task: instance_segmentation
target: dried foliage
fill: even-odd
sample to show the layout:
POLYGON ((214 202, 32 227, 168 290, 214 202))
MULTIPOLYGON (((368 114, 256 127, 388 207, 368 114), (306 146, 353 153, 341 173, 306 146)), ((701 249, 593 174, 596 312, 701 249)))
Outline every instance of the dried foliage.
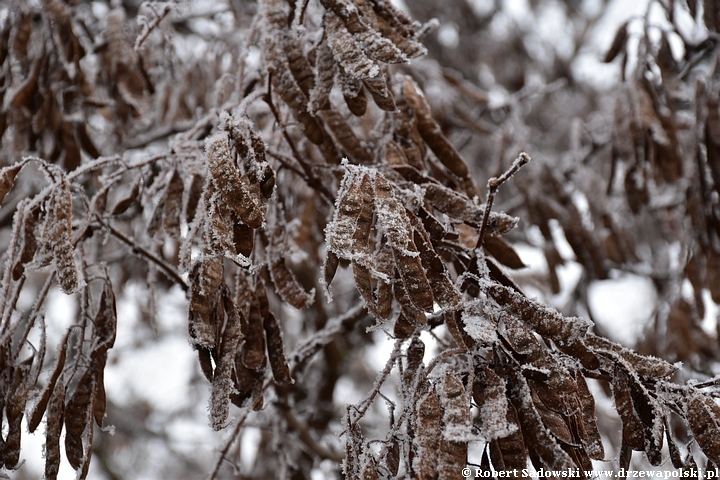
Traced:
MULTIPOLYGON (((680 2, 650 1, 664 16, 664 30, 634 18, 621 25, 600 59, 620 64, 622 84, 606 93, 574 77, 571 65, 596 20, 572 1, 561 7, 572 31, 573 59, 553 51, 549 65, 527 51, 530 27, 492 37, 489 25, 504 12, 500 4, 481 15, 463 1, 406 3, 419 22, 387 0, 348 0, 231 2, 220 11, 188 13, 168 2, 93 4, 46 0, 5 6, 0 17, 0 142, 0 219, 4 265, 0 287, 0 467, 24 476, 21 437, 45 424, 44 478, 56 479, 63 460, 84 479, 94 465, 109 478, 138 475, 113 459, 144 438, 163 436, 142 422, 123 419, 123 407, 105 392, 107 365, 127 353, 113 349, 123 318, 116 313, 120 299, 138 301, 146 321, 137 334, 143 344, 164 333, 158 327, 159 297, 176 290, 187 298, 187 337, 198 358, 194 383, 206 390, 209 427, 233 431, 212 460, 176 455, 162 468, 172 478, 308 478, 321 471, 329 478, 459 478, 462 468, 576 470, 582 476, 604 461, 628 469, 634 451, 645 454, 633 464, 698 469, 720 464, 719 335, 702 326, 706 308, 720 303, 720 93, 716 44, 720 20, 715 2, 680 2), (606 338, 587 296, 592 283, 625 274, 650 277, 658 293, 652 323, 633 350, 606 338), (45 322, 57 289, 79 308, 66 329, 45 322), (459 27, 459 48, 450 53, 433 33, 434 15, 459 27), (547 260, 542 274, 526 274, 520 243, 533 245, 547 260), (372 371, 366 355, 389 337, 395 342, 382 371, 372 371), (573 263, 583 273, 564 303, 559 302, 562 269, 573 263), (676 23, 679 15, 706 28, 706 38, 693 43, 676 23), (242 463, 245 434, 259 430, 254 461, 242 463), (203 38, 204 54, 193 58, 175 39, 203 38), (493 74, 478 80, 472 69, 481 64, 493 74), (356 404, 345 398, 349 389, 365 396, 356 404), (134 285, 142 285, 147 298, 131 298, 134 285), (605 418, 608 403, 617 411, 615 424, 605 418)), ((530 2, 537 15, 551 2, 530 2)))

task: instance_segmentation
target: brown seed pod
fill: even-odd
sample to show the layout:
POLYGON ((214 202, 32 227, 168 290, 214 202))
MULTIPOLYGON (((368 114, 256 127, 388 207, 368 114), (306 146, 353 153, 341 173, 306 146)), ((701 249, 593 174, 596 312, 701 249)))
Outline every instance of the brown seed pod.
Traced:
MULTIPOLYGON (((443 165, 455 175, 462 179, 469 179, 469 168, 459 153, 443 134, 439 126, 432 116, 427 101, 410 78, 406 77, 403 86, 403 94, 409 105, 414 110, 417 121, 417 127, 421 136, 443 165)), ((471 180, 466 191, 469 197, 480 197, 479 191, 471 180)))
POLYGON ((269 269, 275 289, 279 296, 287 303, 298 309, 304 309, 313 304, 315 297, 315 291, 313 288, 310 292, 306 292, 300 284, 292 271, 286 265, 285 256, 280 253, 277 247, 269 262, 269 269))
POLYGON ((208 173, 215 187, 215 195, 210 196, 206 195, 206 201, 212 204, 220 204, 225 206, 244 223, 254 229, 259 228, 264 220, 264 213, 261 200, 251 191, 247 177, 240 177, 239 173, 234 165, 230 151, 229 135, 225 132, 220 132, 206 141, 206 151, 208 162, 208 173))
POLYGON ((585 435, 582 440, 583 445, 591 458, 595 460, 602 460, 605 456, 603 444, 597 425, 595 402, 594 398, 589 390, 586 380, 580 371, 576 371, 576 377, 577 389, 576 396, 581 408, 580 412, 583 429, 585 435))
POLYGON ((626 371, 618 365, 616 365, 612 384, 613 396, 615 400, 615 405, 623 425, 622 431, 623 435, 623 441, 627 443, 632 450, 641 451, 645 449, 645 435, 643 425, 637 414, 633 408, 632 397, 630 391, 630 382, 626 371))
POLYGON ((687 420, 694 437, 700 447, 709 460, 715 463, 720 463, 720 425, 720 408, 711 397, 693 389, 689 394, 686 405, 685 410, 687 420))
POLYGON ((418 219, 414 218, 415 229, 414 234, 414 242, 419 252, 423 268, 432 289, 433 298, 440 308, 456 308, 459 304, 461 299, 460 294, 451 279, 444 263, 433 247, 430 237, 418 219))
POLYGON ((209 413, 210 422, 214 430, 220 430, 226 426, 229 414, 230 397, 233 392, 232 374, 235 364, 235 358, 239 344, 242 339, 240 315, 224 284, 220 294, 222 298, 218 306, 218 314, 222 322, 222 332, 219 338, 219 344, 216 350, 216 366, 212 380, 209 413))
POLYGON ((92 423, 92 407, 94 387, 94 377, 92 368, 87 368, 79 381, 73 394, 66 405, 64 418, 65 424, 65 450, 68 461, 74 469, 79 469, 84 460, 83 435, 86 429, 92 423))
POLYGON ((353 258, 355 230, 357 226, 358 218, 362 210, 365 192, 368 188, 372 188, 372 183, 369 174, 360 172, 350 168, 346 172, 337 195, 336 203, 332 221, 327 225, 325 232, 328 249, 338 257, 349 260, 353 258))
MULTIPOLYGON (((56 392, 55 388, 59 378, 60 378, 64 368, 67 351, 67 332, 61 343, 61 345, 55 365, 46 385, 35 404, 28 418, 28 430, 33 433, 41 421, 52 395, 56 392)), ((64 393, 64 385, 63 390, 64 393)))
POLYGON ((516 429, 508 425, 508 403, 506 395, 506 386, 503 378, 488 366, 477 366, 472 388, 473 398, 479 409, 478 422, 482 436, 490 441, 498 438, 502 438, 512 434, 516 429))
POLYGON ((221 285, 223 272, 222 261, 218 258, 206 258, 196 262, 190 274, 190 284, 191 288, 188 326, 191 339, 194 346, 209 349, 215 348, 216 332, 216 326, 213 311, 217 302, 216 297, 221 285))
MULTIPOLYGON (((266 23, 267 27, 263 32, 263 53, 265 57, 265 61, 271 74, 271 79, 274 90, 278 93, 291 110, 306 137, 315 144, 323 143, 323 130, 308 110, 308 99, 306 94, 298 83, 290 67, 283 40, 285 31, 277 28, 276 23, 287 17, 284 2, 261 2, 260 15, 269 19, 266 23)), ((307 71, 298 72, 298 76, 302 78, 305 89, 309 86, 309 79, 306 75, 307 71)), ((296 60, 303 56, 299 55, 296 60)))
POLYGON ((508 470, 525 468, 527 464, 527 453, 522 432, 519 426, 520 424, 516 408, 510 403, 507 404, 507 424, 518 426, 513 432, 506 436, 490 441, 490 456, 493 464, 497 470, 508 470))
POLYGON ((416 454, 414 461, 413 469, 418 478, 425 479, 437 478, 438 454, 442 438, 442 427, 441 423, 442 413, 439 396, 433 388, 419 400, 416 410, 416 425, 414 442, 413 446, 416 454))
POLYGON ((32 356, 26 360, 9 368, 8 377, 9 377, 8 388, 4 401, 5 411, 7 422, 7 435, 3 443, 2 455, 0 459, 8 468, 16 468, 20 458, 21 439, 22 427, 22 420, 31 385, 32 379, 30 375, 33 361, 36 359, 32 356))
MULTIPOLYGON (((241 346, 242 358, 243 365, 248 369, 257 371, 264 370, 266 362, 266 342, 263 323, 264 319, 259 301, 259 297, 265 294, 264 290, 265 286, 261 284, 256 289, 254 297, 250 302, 247 318, 243 316, 242 329, 244 340, 241 346)), ((256 395, 254 400, 258 400, 256 395)))
POLYGON ((500 305, 505 306, 520 316, 520 318, 541 335, 550 338, 560 345, 569 345, 586 337, 588 328, 591 326, 591 322, 585 319, 577 317, 565 317, 554 309, 540 305, 528 299, 513 289, 497 284, 489 284, 486 292, 500 305))
POLYGON ((275 382, 281 385, 289 385, 294 383, 290 371, 287 359, 285 353, 283 338, 281 329, 274 315, 269 310, 265 316, 263 324, 267 341, 268 358, 275 382))
POLYGON ((7 194, 12 188, 14 184, 17 175, 27 162, 23 161, 10 166, 7 166, 1 169, 0 170, 0 206, 4 200, 4 199, 7 194))
POLYGON ((341 113, 335 110, 328 109, 319 111, 318 115, 339 144, 345 151, 356 163, 365 164, 369 164, 373 163, 373 157, 363 141, 357 138, 357 137, 341 113))
POLYGON ((64 378, 60 377, 51 392, 47 409, 46 444, 45 445, 45 467, 44 474, 46 479, 56 479, 58 474, 61 460, 60 439, 63 427, 64 421, 66 387, 64 378))
POLYGON ((72 196, 69 184, 64 176, 58 187, 54 190, 50 201, 51 207, 48 221, 50 226, 47 241, 51 241, 53 257, 58 276, 58 281, 63 292, 70 295, 79 289, 78 272, 74 256, 74 248, 72 242, 72 196))
POLYGON ((470 401, 466 394, 465 388, 458 374, 447 370, 443 379, 440 392, 441 398, 441 408, 443 412, 443 438, 440 446, 438 466, 438 478, 451 478, 465 466, 468 452, 468 439, 471 428, 471 421, 470 401))
POLYGON ((629 22, 625 21, 617 30, 610 47, 603 58, 603 62, 608 63, 612 62, 618 55, 622 51, 625 49, 628 36, 628 26, 629 22))
POLYGON ((533 403, 531 393, 526 380, 520 371, 514 360, 509 357, 501 350, 496 349, 503 364, 509 393, 508 397, 517 411, 519 423, 525 438, 532 438, 536 440, 532 445, 527 445, 533 463, 537 468, 541 467, 558 471, 573 469, 575 466, 570 457, 560 446, 544 425, 541 417, 533 403))
POLYGON ((181 176, 176 168, 170 177, 165 190, 162 214, 162 220, 163 226, 168 236, 172 238, 180 238, 180 218, 182 210, 182 201, 184 188, 184 184, 181 176))

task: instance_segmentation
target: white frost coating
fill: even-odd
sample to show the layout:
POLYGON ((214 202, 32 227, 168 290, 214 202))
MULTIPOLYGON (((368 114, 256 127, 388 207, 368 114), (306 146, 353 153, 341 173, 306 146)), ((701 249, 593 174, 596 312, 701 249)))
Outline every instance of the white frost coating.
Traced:
POLYGON ((491 344, 497 341, 496 325, 491 321, 481 316, 469 314, 466 310, 461 315, 464 330, 475 340, 485 345, 491 344))

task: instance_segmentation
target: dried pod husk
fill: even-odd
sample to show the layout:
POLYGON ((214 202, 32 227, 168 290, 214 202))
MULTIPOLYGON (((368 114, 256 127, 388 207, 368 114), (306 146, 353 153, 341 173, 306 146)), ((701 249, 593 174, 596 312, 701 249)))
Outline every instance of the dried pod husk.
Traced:
POLYGON ((51 399, 52 395, 56 393, 56 386, 60 377, 64 369, 67 351, 67 332, 64 338, 63 338, 56 362, 47 384, 34 406, 28 418, 28 429, 30 433, 33 433, 39 425, 51 399))
MULTIPOLYGON (((308 111, 309 102, 306 94, 296 80, 290 67, 288 58, 285 49, 287 45, 283 42, 284 34, 284 29, 278 28, 277 22, 282 22, 283 17, 287 19, 286 4, 282 2, 270 1, 260 3, 260 15, 270 20, 266 24, 269 28, 263 29, 263 38, 265 62, 271 74, 271 81, 274 89, 288 106, 299 123, 304 134, 314 145, 323 143, 324 135, 321 127, 313 116, 308 111)), ((306 88, 309 84, 303 83, 306 88)))
MULTIPOLYGON (((421 260, 419 256, 412 256, 395 248, 393 251, 398 272, 405 291, 413 306, 422 311, 427 312, 433 312, 434 300, 432 288, 425 273, 421 260)), ((415 244, 410 244, 410 251, 415 251, 415 244)))
POLYGON ((414 462, 412 466, 414 474, 420 479, 426 480, 437 479, 437 469, 439 461, 438 454, 442 440, 442 413, 439 396, 433 388, 418 401, 416 409, 416 421, 415 436, 413 440, 413 447, 415 454, 414 462))
POLYGON ((65 450, 68 461, 74 469, 78 469, 83 463, 85 456, 85 450, 83 446, 83 436, 86 429, 91 426, 92 418, 92 407, 94 387, 94 379, 93 369, 88 367, 83 374, 78 383, 73 394, 67 403, 64 416, 66 437, 65 435, 65 450))
POLYGON ((634 372, 628 371, 628 378, 630 382, 630 389, 633 406, 644 427, 645 452, 649 461, 653 466, 659 466, 662 462, 662 452, 664 433, 664 426, 662 419, 665 415, 658 401, 653 397, 634 372))
MULTIPOLYGON (((287 303, 297 309, 303 309, 312 305, 315 300, 315 288, 312 289, 307 293, 287 264, 286 259, 290 246, 288 245, 287 232, 281 227, 276 227, 272 233, 270 240, 270 244, 267 249, 267 261, 269 265, 269 271, 276 291, 281 298, 287 303)), ((277 216, 282 216, 282 212, 277 212, 277 216)))
POLYGON ((240 255, 242 255, 247 258, 252 254, 255 242, 254 238, 255 236, 255 230, 243 223, 235 222, 233 225, 233 241, 236 252, 240 255))
POLYGON ((280 385, 289 385, 294 383, 290 372, 289 365, 285 353, 282 332, 277 320, 271 311, 265 313, 263 324, 267 341, 268 358, 275 382, 280 385))
POLYGON ((693 390, 689 393, 685 407, 685 415, 693 435, 702 451, 711 462, 720 463, 720 406, 717 405, 713 398, 697 390, 693 390))
MULTIPOLYGON (((403 55, 396 60, 402 62, 424 55, 427 51, 422 45, 411 36, 414 35, 413 28, 408 28, 408 25, 400 22, 395 14, 397 11, 389 2, 379 1, 371 2, 359 2, 358 6, 366 17, 369 19, 372 29, 377 31, 384 37, 391 41, 403 55)), ((392 63, 390 60, 379 60, 392 63)))
POLYGON ((361 82, 360 84, 360 88, 357 94, 353 96, 351 96, 344 92, 344 99, 348 108, 353 115, 360 117, 364 115, 366 111, 367 107, 367 98, 361 82))
POLYGON ((233 162, 230 150, 229 136, 227 132, 219 132, 206 141, 206 149, 209 176, 215 187, 215 194, 218 198, 206 197, 206 201, 227 206, 239 220, 254 229, 259 228, 264 222, 264 213, 261 200, 254 195, 250 188, 246 177, 241 178, 238 171, 233 162))
POLYGON ((483 240, 483 246, 487 252, 495 258, 501 264, 512 269, 521 269, 527 267, 522 260, 513 247, 503 240, 500 236, 485 233, 483 240))
POLYGON ((514 290, 505 286, 497 284, 490 284, 485 291, 500 305, 511 310, 539 334, 551 339, 561 346, 570 345, 586 337, 588 328, 593 324, 589 320, 577 317, 565 317, 554 309, 533 302, 514 290))
POLYGON ((377 106, 381 109, 388 112, 392 112, 396 111, 396 105, 393 93, 389 87, 388 82, 384 75, 382 73, 376 78, 363 79, 363 83, 366 89, 370 94, 377 106))
POLYGON ((47 409, 46 441, 45 444, 45 467, 44 474, 46 479, 51 480, 55 480, 58 474, 61 460, 60 439, 64 423, 66 387, 63 376, 59 378, 51 392, 47 409))
POLYGON ((469 180, 466 187, 466 192, 470 198, 480 197, 480 193, 470 178, 468 166, 455 148, 443 134, 439 126, 432 116, 429 105, 424 97, 411 79, 406 77, 403 87, 404 96, 410 106, 414 111, 418 130, 423 139, 444 166, 457 177, 469 180))
POLYGON ((0 451, 0 461, 7 467, 12 469, 16 468, 20 458, 22 424, 22 420, 32 380, 30 375, 34 356, 32 356, 9 369, 7 390, 4 402, 7 425, 7 434, 0 451))
POLYGON ((309 95, 309 107, 312 112, 316 113, 323 110, 328 110, 332 108, 329 96, 333 88, 335 71, 335 63, 332 51, 326 41, 322 41, 318 46, 316 50, 316 70, 315 83, 309 95))
POLYGON ((511 426, 508 422, 508 402, 506 394, 505 380, 487 365, 483 365, 476 368, 472 390, 474 400, 478 407, 479 413, 477 422, 481 433, 486 440, 490 441, 511 435, 518 430, 517 426, 511 426))
POLYGON ((575 375, 577 386, 576 396, 580 406, 580 413, 584 436, 582 439, 582 443, 590 458, 597 460, 602 460, 605 456, 603 443, 597 426, 597 422, 594 398, 588 387, 586 380, 581 371, 577 370, 575 375))
POLYGON ((0 205, 2 205, 4 199, 7 194, 12 188, 15 182, 15 178, 27 162, 23 161, 13 165, 4 167, 5 168, 0 169, 0 205))
POLYGON ((111 211, 113 215, 120 215, 124 213, 138 200, 140 191, 140 187, 142 182, 142 175, 137 175, 133 181, 131 185, 130 189, 127 195, 120 199, 116 203, 111 211))
POLYGON ((376 62, 368 57, 361 46, 348 30, 342 20, 334 12, 330 11, 325 14, 325 31, 328 43, 336 60, 347 74, 362 81, 377 104, 380 108, 389 111, 394 111, 395 107, 394 99, 380 68, 376 62))
POLYGON ((328 109, 319 111, 318 115, 323 121, 327 128, 332 134, 340 146, 344 149, 348 156, 358 163, 363 164, 369 164, 373 163, 373 156, 366 146, 364 142, 357 137, 341 113, 335 110, 328 109))
POLYGON ((607 339, 589 333, 584 340, 588 346, 594 350, 599 351, 607 350, 618 354, 627 362, 632 365, 635 372, 643 378, 652 379, 661 379, 669 377, 678 371, 679 366, 671 364, 657 357, 640 355, 607 339))
POLYGON ((329 287, 333 280, 337 271, 339 264, 339 259, 337 255, 330 250, 328 250, 323 264, 323 285, 326 296, 330 299, 332 298, 331 292, 329 287))
POLYGON ((360 174, 349 168, 343 178, 337 197, 332 221, 327 226, 325 231, 328 250, 340 258, 351 260, 354 256, 355 231, 357 227, 359 217, 363 209, 364 200, 368 189, 372 189, 372 182, 369 174, 360 174))
POLYGON ((222 259, 210 257, 196 261, 190 274, 190 284, 191 288, 188 326, 192 343, 197 348, 214 349, 217 329, 213 312, 217 303, 217 295, 223 280, 223 274, 222 259))
POLYGON ((387 243, 395 250, 409 256, 417 256, 418 253, 414 246, 412 239, 412 229, 406 208, 397 200, 392 184, 379 172, 375 178, 375 188, 374 195, 375 209, 378 219, 377 223, 382 230, 383 236, 387 239, 387 243))
POLYGON ((413 218, 413 222, 415 226, 414 235, 414 242, 419 252, 422 265, 432 289, 433 298, 440 308, 456 308, 459 304, 461 299, 460 294, 452 281, 444 263, 433 247, 430 237, 424 228, 421 222, 417 218, 413 218))
POLYGON ((629 22, 625 21, 617 30, 610 47, 606 53, 603 58, 603 62, 608 63, 613 61, 617 57, 620 52, 625 50, 628 36, 628 26, 629 22))
POLYGON ((407 358, 403 380, 407 385, 411 384, 414 380, 418 371, 423 367, 423 359, 425 352, 425 345, 418 335, 414 335, 406 351, 406 358, 407 358))
POLYGON ((400 440, 396 437, 392 437, 390 441, 385 446, 383 453, 383 463, 391 476, 395 476, 398 474, 400 463, 400 440))
POLYGON ((519 426, 520 422, 518 416, 517 411, 511 403, 507 403, 507 414, 506 418, 508 427, 513 428, 514 431, 506 436, 493 440, 489 443, 490 449, 490 456, 493 464, 497 470, 508 470, 525 468, 527 464, 527 453, 522 432, 519 426))
POLYGON ((182 202, 184 187, 184 183, 180 174, 176 168, 169 179, 164 196, 162 215, 162 221, 165 231, 170 238, 180 238, 180 221, 182 209, 182 202))
POLYGON ((58 281, 63 292, 69 294, 76 292, 80 287, 77 267, 75 262, 72 238, 72 196, 69 183, 64 176, 59 185, 53 192, 50 202, 50 215, 48 221, 49 227, 48 236, 45 240, 51 243, 54 262, 57 270, 58 281))
POLYGON ((443 438, 440 446, 438 468, 438 478, 450 478, 465 466, 468 450, 468 440, 471 430, 471 419, 470 400, 467 395, 462 381, 458 374, 450 371, 446 371, 441 386, 441 408, 443 412, 443 438))
POLYGON ((262 313, 259 297, 265 294, 264 289, 264 285, 260 284, 257 288, 249 306, 247 317, 243 316, 242 323, 242 332, 244 340, 241 346, 242 358, 242 362, 246 368, 257 371, 265 369, 266 359, 266 341, 264 331, 264 317, 262 313))
POLYGON ((528 445, 530 457, 536 468, 544 468, 559 471, 574 469, 575 465, 568 454, 562 449, 553 436, 545 427, 541 417, 533 403, 531 392, 526 380, 520 371, 514 360, 502 351, 495 349, 502 361, 509 393, 508 397, 517 411, 520 426, 524 437, 534 439, 533 445, 528 445))
POLYGON ((626 370, 620 366, 616 364, 612 384, 612 388, 616 409, 622 421, 623 427, 623 441, 629 445, 633 450, 642 451, 645 449, 645 436, 643 424, 634 409, 630 389, 630 382, 626 370))
POLYGON ((32 261, 38 248, 38 236, 36 230, 39 230, 40 224, 41 212, 40 208, 29 209, 27 208, 20 208, 14 221, 18 222, 14 228, 19 228, 19 239, 21 242, 21 250, 19 255, 15 261, 12 270, 12 277, 15 282, 23 276, 27 267, 32 261))
POLYGON ((240 315, 226 287, 223 286, 221 294, 222 299, 218 306, 218 316, 222 323, 222 330, 216 350, 216 366, 212 380, 209 410, 210 423, 214 430, 220 430, 226 426, 228 422, 230 398, 233 391, 232 373, 235 366, 235 358, 241 338, 241 324, 240 315))

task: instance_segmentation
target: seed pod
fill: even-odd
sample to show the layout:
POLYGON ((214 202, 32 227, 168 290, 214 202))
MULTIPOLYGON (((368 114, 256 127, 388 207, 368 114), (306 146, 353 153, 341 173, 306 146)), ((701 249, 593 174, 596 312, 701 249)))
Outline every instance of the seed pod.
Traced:
POLYGON ((587 383, 581 371, 576 371, 576 380, 578 388, 576 394, 578 400, 581 407, 580 414, 584 432, 583 445, 591 458, 595 460, 601 460, 605 458, 604 449, 599 431, 597 425, 594 398, 589 390, 587 383))
POLYGON ((442 437, 442 429, 441 425, 442 413, 439 399, 434 387, 420 399, 417 406, 416 413, 417 419, 414 442, 413 446, 416 452, 413 469, 418 478, 423 479, 432 479, 437 478, 438 454, 442 437))
POLYGON ((709 460, 715 463, 720 463, 720 408, 710 396, 706 395, 699 391, 693 390, 690 394, 686 404, 686 417, 691 430, 695 439, 702 450, 709 460))
POLYGON ((627 39, 628 35, 628 26, 629 22, 627 21, 620 26, 616 32, 615 36, 610 47, 603 58, 603 62, 608 63, 612 62, 616 58, 619 53, 625 49, 627 39))
MULTIPOLYGON (((440 127, 432 117, 428 103, 410 78, 406 77, 403 87, 403 93, 410 106, 414 111, 417 119, 418 130, 423 139, 435 154, 442 164, 455 175, 462 179, 469 179, 469 171, 467 165, 455 148, 442 133, 440 127)), ((480 195, 475 185, 470 180, 466 192, 470 198, 480 195)))
POLYGON ((206 201, 212 204, 226 205, 242 222, 254 229, 259 228, 264 220, 264 212, 261 207, 262 201, 250 191, 247 177, 241 178, 235 166, 230 153, 229 137, 227 132, 219 132, 206 141, 206 151, 208 162, 208 169, 209 175, 215 187, 215 195, 206 196, 206 201))
POLYGON ((221 285, 223 272, 222 261, 218 258, 206 258, 196 262, 190 274, 190 284, 191 288, 189 314, 189 332, 193 345, 210 349, 215 348, 216 330, 215 319, 213 313, 217 301, 216 297, 221 285))
POLYGON ((94 376, 91 368, 87 368, 80 380, 73 394, 65 407, 65 449, 68 461, 74 469, 78 469, 82 464, 84 459, 83 434, 92 421, 92 408, 94 385, 94 376))
POLYGON ((438 478, 449 478, 465 466, 468 450, 468 439, 471 429, 471 419, 470 400, 467 396, 464 385, 457 373, 447 371, 443 379, 440 392, 443 415, 443 438, 441 443, 439 455, 438 478))
POLYGON ((61 460, 60 439, 64 421, 66 385, 62 376, 57 382, 51 392, 48 405, 45 450, 45 478, 49 480, 55 480, 59 471, 60 462, 61 460))
POLYGON ((235 362, 235 357, 241 338, 241 323, 238 311, 224 284, 221 293, 222 300, 218 306, 218 314, 222 321, 222 332, 219 339, 216 358, 216 366, 212 380, 209 410, 209 416, 213 430, 220 430, 226 426, 229 413, 230 396, 233 392, 232 374, 235 362))
POLYGON ((64 176, 62 181, 52 194, 50 213, 48 222, 50 229, 47 240, 52 242, 53 257, 57 271, 59 284, 64 293, 69 294, 76 292, 79 288, 78 272, 74 257, 74 248, 72 244, 72 197, 69 183, 64 176))
POLYGON ((289 385, 294 383, 290 371, 284 348, 284 344, 280 327, 274 315, 268 311, 265 316, 263 324, 267 341, 268 358, 275 381, 280 385, 289 385))
POLYGON ((508 397, 517 411, 519 421, 524 437, 536 439, 532 445, 528 445, 530 456, 537 468, 541 467, 558 471, 573 469, 574 465, 569 455, 561 449, 556 440, 545 427, 541 417, 533 403, 531 393, 526 380, 513 360, 500 350, 496 349, 501 359, 506 375, 506 383, 508 387, 508 397))
POLYGON ((513 433, 514 429, 508 423, 508 403, 506 395, 506 386, 504 380, 488 366, 477 367, 473 385, 473 398, 480 411, 478 418, 479 425, 482 435, 488 440, 501 438, 513 433))
POLYGON ((4 199, 7 194, 12 188, 14 184, 17 175, 27 162, 23 161, 14 165, 8 166, 0 169, 0 206, 4 199))

